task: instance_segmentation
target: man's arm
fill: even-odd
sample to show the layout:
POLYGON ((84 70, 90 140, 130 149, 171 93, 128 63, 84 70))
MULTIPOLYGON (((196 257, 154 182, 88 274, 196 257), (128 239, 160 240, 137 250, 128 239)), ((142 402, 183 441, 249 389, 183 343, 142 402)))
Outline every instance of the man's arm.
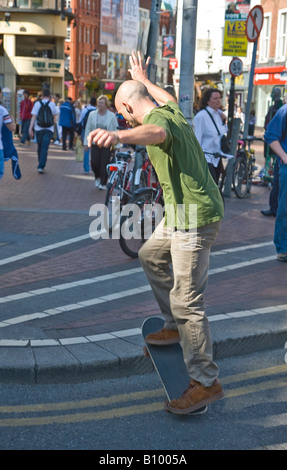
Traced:
POLYGON ((140 52, 136 53, 132 52, 129 59, 131 68, 130 67, 129 71, 133 80, 137 80, 145 85, 149 93, 160 106, 164 105, 169 101, 176 102, 176 99, 166 91, 158 86, 153 84, 148 78, 147 69, 150 59, 150 58, 147 59, 146 64, 143 63, 140 52))
POLYGON ((130 129, 117 131, 109 131, 101 129, 96 129, 90 132, 87 139, 89 148, 94 143, 100 147, 108 147, 112 145, 116 145, 119 143, 124 144, 145 145, 156 145, 164 142, 166 135, 166 130, 162 127, 151 124, 147 124, 145 125, 130 129))
POLYGON ((13 121, 7 124, 6 125, 6 126, 12 133, 15 132, 16 128, 16 123, 14 121, 13 119, 13 121))
POLYGON ((29 133, 30 137, 33 137, 33 132, 35 131, 33 131, 35 120, 36 122, 37 115, 33 114, 35 115, 32 115, 32 116, 29 128, 29 133))
POLYGON ((273 141, 270 145, 271 148, 274 152, 280 158, 284 164, 287 164, 287 154, 282 147, 279 141, 273 141))

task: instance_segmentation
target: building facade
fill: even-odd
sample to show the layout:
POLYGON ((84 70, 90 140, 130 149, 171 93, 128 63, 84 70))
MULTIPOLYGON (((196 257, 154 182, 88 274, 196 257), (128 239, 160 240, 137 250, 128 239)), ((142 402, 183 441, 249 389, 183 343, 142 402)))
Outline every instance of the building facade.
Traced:
POLYGON ((29 90, 32 97, 37 95, 44 87, 49 87, 52 93, 58 93, 63 96, 64 91, 65 69, 64 44, 67 30, 68 18, 59 0, 0 0, 0 56, 0 85, 4 91, 4 101, 12 114, 18 119, 19 103, 22 98, 23 89, 29 90))
MULTIPOLYGON (((117 18, 122 16, 124 7, 129 9, 136 6, 139 13, 136 17, 136 22, 139 26, 138 40, 139 49, 143 50, 148 34, 150 0, 134 0, 132 5, 126 0, 119 2, 113 1, 106 3, 101 0, 66 0, 66 8, 73 13, 74 17, 68 28, 65 46, 66 67, 72 75, 73 80, 65 82, 66 91, 74 100, 79 98, 87 102, 91 96, 97 96, 101 91, 112 97, 120 83, 126 80, 129 66, 129 55, 131 51, 131 46, 119 38, 124 34, 117 18), (109 15, 104 19, 104 13, 110 9, 109 15), (101 25, 104 26, 101 32, 101 25)), ((129 32, 129 27, 127 23, 125 32, 129 32)))

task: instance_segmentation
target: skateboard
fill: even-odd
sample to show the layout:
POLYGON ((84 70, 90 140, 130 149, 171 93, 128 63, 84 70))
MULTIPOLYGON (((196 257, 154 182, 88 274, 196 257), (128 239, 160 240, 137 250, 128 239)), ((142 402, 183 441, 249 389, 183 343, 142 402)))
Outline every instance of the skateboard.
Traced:
MULTIPOLYGON (((163 386, 168 399, 168 401, 179 398, 185 389, 187 389, 190 379, 184 362, 182 350, 180 343, 164 346, 156 346, 146 343, 145 342, 144 353, 145 355, 150 357, 163 386)), ((153 333, 164 327, 164 319, 158 316, 156 316, 146 318, 142 326, 142 330, 143 340, 149 333, 153 333)), ((201 414, 207 411, 207 405, 189 414, 194 415, 201 414)))

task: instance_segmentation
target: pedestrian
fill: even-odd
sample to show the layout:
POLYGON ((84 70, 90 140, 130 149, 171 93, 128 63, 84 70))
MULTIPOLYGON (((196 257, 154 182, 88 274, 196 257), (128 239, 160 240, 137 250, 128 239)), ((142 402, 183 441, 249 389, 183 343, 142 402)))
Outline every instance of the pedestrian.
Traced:
POLYGON ((277 257, 279 261, 287 262, 287 104, 284 104, 276 113, 275 115, 268 125, 264 135, 264 139, 270 146, 279 159, 278 168, 279 166, 279 182, 278 205, 275 224, 274 241, 277 253, 277 257))
POLYGON ((22 134, 19 145, 24 145, 27 139, 27 143, 30 144, 30 139, 29 130, 31 119, 31 113, 33 106, 33 104, 30 98, 29 99, 30 94, 28 90, 23 91, 23 100, 21 100, 20 105, 21 130, 22 134))
POLYGON ((45 88, 43 91, 43 99, 35 101, 32 111, 32 117, 30 125, 29 133, 32 138, 35 130, 37 144, 38 164, 38 173, 42 174, 46 165, 47 161, 48 151, 51 139, 52 139, 54 131, 54 127, 55 117, 57 113, 55 103, 51 99, 51 95, 49 89, 45 88))
MULTIPOLYGON (((97 128, 112 131, 118 130, 118 122, 115 114, 108 110, 110 103, 106 95, 100 95, 97 100, 97 110, 90 113, 87 120, 84 139, 84 145, 87 146, 87 137, 91 131, 97 128)), ((110 162, 112 154, 110 148, 102 148, 94 144, 91 149, 91 167, 95 177, 95 186, 101 190, 105 190, 106 188, 107 174, 106 167, 110 162)))
MULTIPOLYGON (((267 166, 268 159, 274 159, 273 175, 272 188, 269 195, 269 209, 261 210, 261 214, 268 217, 276 217, 278 206, 279 182, 279 166, 280 160, 274 153, 272 149, 266 141, 264 141, 264 149, 265 165, 267 166)), ((273 103, 269 108, 267 113, 265 117, 264 126, 265 132, 269 123, 273 118, 277 112, 282 106, 283 102, 281 98, 281 89, 278 87, 274 87, 271 94, 271 98, 273 103)))
POLYGON ((248 135, 253 137, 255 129, 256 119, 255 111, 251 109, 250 114, 248 129, 248 135))
MULTIPOLYGON (((222 153, 220 145, 221 141, 221 137, 227 133, 226 117, 221 108, 222 92, 215 88, 207 88, 203 95, 200 102, 200 110, 194 117, 193 122, 195 135, 201 147, 206 152, 217 153, 222 153)), ((205 157, 208 163, 209 170, 217 184, 222 170, 222 159, 206 154, 205 157)))
MULTIPOLYGON (((81 131, 80 129, 82 143, 84 143, 85 130, 87 122, 88 117, 90 113, 91 112, 97 110, 96 106, 97 100, 94 96, 90 100, 90 102, 86 107, 82 109, 82 112, 80 117, 81 131)), ((90 150, 88 146, 84 146, 83 151, 84 155, 83 156, 83 168, 85 173, 89 173, 90 169, 90 150)))
POLYGON ((57 115, 56 113, 56 115, 54 127, 53 144, 57 145, 61 145, 60 140, 61 142, 61 138, 59 132, 59 126, 58 126, 60 110, 60 102, 61 98, 60 95, 61 94, 55 93, 53 100, 56 106, 57 115))
POLYGON ((201 148, 189 124, 182 113, 175 99, 169 93, 150 82, 147 75, 148 60, 144 65, 139 54, 133 52, 130 58, 131 69, 129 71, 133 80, 126 81, 119 87, 115 99, 116 107, 134 129, 111 131, 100 129, 93 130, 88 137, 89 147, 94 143, 102 148, 118 144, 138 144, 147 146, 148 155, 162 185, 166 209, 165 216, 152 235, 139 250, 139 258, 146 274, 165 320, 164 328, 147 336, 146 341, 159 347, 181 341, 186 366, 191 380, 187 390, 179 398, 166 403, 167 410, 174 413, 188 414, 222 397, 223 393, 218 377, 218 367, 213 360, 212 343, 208 320, 205 314, 203 294, 207 286, 210 250, 219 230, 223 216, 223 202, 218 188, 209 172, 207 163, 201 148), (189 216, 195 207, 198 217, 189 216))
POLYGON ((245 123, 245 114, 243 112, 241 107, 239 106, 238 106, 236 111, 235 116, 238 120, 239 118, 241 122, 240 123, 240 128, 241 132, 243 132, 245 123))
POLYGON ((69 97, 67 97, 64 103, 60 107, 59 125, 62 127, 62 150, 67 151, 66 141, 67 143, 67 137, 69 134, 69 149, 72 150, 74 149, 74 130, 76 122, 75 111, 72 103, 72 99, 69 97))
POLYGON ((8 111, 1 103, 2 94, 2 90, 0 86, 0 180, 3 176, 4 172, 4 154, 3 150, 2 133, 2 125, 4 124, 11 132, 15 132, 16 128, 16 125, 13 119, 10 115, 8 111))

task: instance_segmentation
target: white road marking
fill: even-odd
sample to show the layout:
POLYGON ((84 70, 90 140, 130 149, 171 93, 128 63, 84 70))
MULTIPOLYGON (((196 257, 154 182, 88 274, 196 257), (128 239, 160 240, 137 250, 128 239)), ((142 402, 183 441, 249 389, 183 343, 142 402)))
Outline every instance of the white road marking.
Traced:
MULTIPOLYGON (((71 304, 59 306, 52 309, 48 309, 42 312, 37 312, 7 319, 0 322, 0 328, 6 327, 16 324, 24 323, 32 320, 60 314, 65 312, 115 300, 126 297, 143 293, 151 290, 150 285, 143 285, 143 286, 90 299, 71 304)), ((25 346, 29 345, 33 347, 77 344, 107 340, 117 338, 121 338, 141 334, 141 329, 138 328, 130 330, 126 330, 96 335, 71 338, 65 338, 56 340, 48 339, 21 340, 7 339, 0 340, 0 346, 25 346)), ((49 294, 58 291, 77 287, 125 276, 133 275, 137 273, 142 273, 144 269, 140 268, 131 269, 95 277, 33 290, 0 298, 0 303, 14 301, 38 295, 49 294)), ((210 322, 219 321, 262 314, 287 310, 287 305, 282 305, 250 310, 214 315, 208 318, 210 322)), ((209 270, 209 275, 214 275, 219 273, 273 260, 277 257, 274 255, 261 258, 258 258, 209 270)), ((12 262, 28 256, 32 256, 41 252, 50 250, 88 238, 89 234, 85 236, 77 237, 22 254, 1 261, 12 262)), ((210 253, 212 257, 240 251, 259 248, 272 245, 274 242, 267 242, 260 244, 246 245, 210 253)))
MULTIPOLYGON (((116 331, 107 333, 97 334, 90 336, 86 336, 57 339, 44 339, 22 340, 6 339, 0 340, 0 347, 28 347, 26 346, 35 347, 62 346, 73 345, 87 343, 95 343, 114 339, 118 339, 140 335, 141 335, 141 328, 135 328, 133 329, 116 331)), ((279 313, 283 311, 287 312, 287 305, 283 305, 273 306, 260 309, 249 310, 216 315, 209 317, 209 322, 213 322, 225 320, 231 320, 236 318, 273 313, 271 314, 279 313)))

